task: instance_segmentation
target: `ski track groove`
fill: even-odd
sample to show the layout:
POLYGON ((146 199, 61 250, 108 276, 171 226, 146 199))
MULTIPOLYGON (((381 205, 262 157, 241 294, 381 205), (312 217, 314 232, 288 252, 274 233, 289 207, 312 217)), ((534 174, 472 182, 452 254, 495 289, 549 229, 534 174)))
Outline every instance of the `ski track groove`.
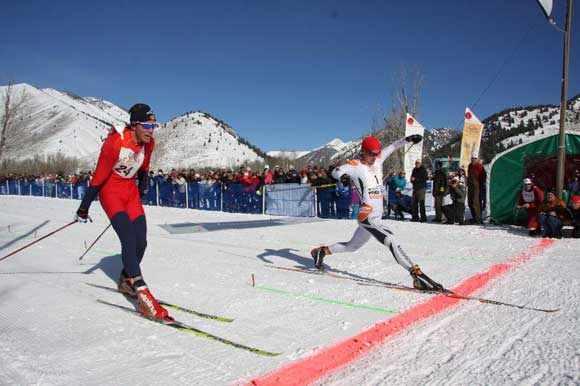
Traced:
MULTIPOLYGON (((269 228, 230 230, 175 236, 151 225, 146 261, 152 283, 159 283, 159 297, 178 302, 195 296, 196 306, 209 313, 216 302, 215 312, 236 318, 235 326, 219 328, 195 322, 201 328, 229 338, 261 336, 260 348, 282 351, 281 359, 263 361, 201 338, 163 331, 168 328, 96 306, 92 299, 99 297, 123 304, 124 299, 85 290, 84 283, 88 278, 102 284, 107 279, 100 269, 91 275, 33 274, 48 271, 72 271, 83 248, 82 240, 91 241, 107 224, 95 203, 95 224, 78 226, 67 236, 50 238, 1 264, 0 271, 30 270, 31 275, 0 275, 0 384, 29 385, 78 384, 89 385, 124 385, 138 383, 157 385, 217 385, 239 383, 315 351, 328 344, 381 321, 377 317, 273 297, 256 296, 249 284, 249 272, 256 272, 257 284, 278 284, 285 289, 310 293, 340 293, 352 299, 380 304, 380 289, 363 290, 336 280, 317 278, 304 280, 267 271, 257 256, 269 248, 288 247, 308 261, 308 250, 293 247, 349 238, 354 225, 346 222, 311 223, 269 228), (203 279, 206 274, 196 266, 201 260, 215 258, 218 265, 212 282, 188 285, 186 281, 203 279), (41 315, 48 311, 65 317, 60 320, 49 318, 42 324, 19 323, 33 313, 41 315), (160 274, 162 266, 169 273, 177 267, 188 267, 175 284, 169 276, 160 274), (52 309, 44 308, 41 290, 55 296, 59 303, 52 309), (76 341, 61 344, 65 334, 76 341), (219 302, 224 293, 234 302, 219 302), (151 370, 135 366, 140 361, 150 366, 151 370), (89 314, 79 314, 80 309, 89 310, 89 314), (246 310, 258 307, 255 314, 246 310), (311 334, 313 324, 317 333, 311 334)), ((390 340, 383 348, 317 384, 335 386, 402 384, 408 385, 487 384, 526 385, 580 385, 580 340, 577 327, 580 319, 577 242, 562 239, 551 256, 536 257, 484 290, 486 297, 538 307, 562 307, 562 311, 549 316, 466 301, 390 340), (527 271, 542 275, 525 276, 527 271)), ((401 223, 401 242, 433 276, 444 275, 446 284, 480 271, 489 263, 524 249, 531 239, 496 229, 425 226, 401 223), (445 252, 412 243, 413 232, 420 229, 440 245, 455 245, 454 254, 483 257, 457 262, 445 258, 445 252), (465 239, 482 240, 481 244, 460 244, 465 239)), ((52 220, 45 229, 69 222, 79 202, 59 199, 0 199, 10 215, 0 220, 0 244, 17 236, 15 230, 34 227, 29 210, 52 220), (8 220, 13 232, 6 232, 8 220)), ((383 250, 370 243, 359 251, 361 257, 347 254, 328 261, 333 268, 396 282, 409 279, 383 250)), ((146 207, 153 224, 178 223, 200 217, 202 222, 245 219, 250 217, 146 207)), ((422 297, 385 291, 383 306, 395 305, 402 310, 426 299, 422 297)), ((100 241, 104 250, 120 249, 113 231, 100 241)), ((273 261, 287 265, 302 265, 281 255, 271 255, 273 261)), ((101 263, 95 258, 82 266, 101 263)))

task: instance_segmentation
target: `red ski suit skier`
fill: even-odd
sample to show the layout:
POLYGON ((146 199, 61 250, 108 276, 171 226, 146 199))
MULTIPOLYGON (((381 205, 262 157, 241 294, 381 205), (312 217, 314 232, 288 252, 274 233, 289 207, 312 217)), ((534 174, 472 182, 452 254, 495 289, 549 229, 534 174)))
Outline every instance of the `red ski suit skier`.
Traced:
POLYGON ((144 214, 138 188, 134 177, 140 169, 143 172, 148 172, 151 154, 154 148, 154 140, 147 144, 136 144, 129 128, 125 128, 121 133, 114 131, 109 135, 103 144, 91 186, 100 187, 99 196, 101 204, 108 217, 112 219, 114 215, 122 211, 127 212, 131 221, 144 214))

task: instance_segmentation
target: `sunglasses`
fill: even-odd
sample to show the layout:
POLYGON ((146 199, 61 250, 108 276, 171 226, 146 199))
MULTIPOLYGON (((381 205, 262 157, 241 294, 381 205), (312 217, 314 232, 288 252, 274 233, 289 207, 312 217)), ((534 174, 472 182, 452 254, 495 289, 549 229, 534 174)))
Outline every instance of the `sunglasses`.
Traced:
POLYGON ((367 155, 374 157, 376 157, 381 153, 379 152, 375 152, 367 151, 367 155))
POLYGON ((157 128, 158 126, 158 124, 156 123, 138 123, 144 128, 142 129, 149 130, 153 130, 157 128))

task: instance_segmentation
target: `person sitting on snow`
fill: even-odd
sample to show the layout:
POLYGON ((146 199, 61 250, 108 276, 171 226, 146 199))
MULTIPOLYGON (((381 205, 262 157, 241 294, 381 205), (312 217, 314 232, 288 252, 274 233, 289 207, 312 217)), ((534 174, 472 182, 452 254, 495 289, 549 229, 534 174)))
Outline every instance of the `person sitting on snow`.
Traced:
POLYGON ((393 209, 395 213, 395 219, 405 220, 403 213, 407 213, 412 215, 412 211, 411 207, 412 203, 412 197, 408 195, 403 194, 400 188, 396 188, 395 193, 395 198, 393 204, 393 209))
POLYGON ((532 236, 539 235, 541 232, 538 222, 538 211, 544 199, 542 190, 539 187, 535 186, 530 178, 525 178, 523 182, 524 183, 524 187, 519 196, 517 208, 526 208, 528 219, 528 225, 529 235, 532 236))
POLYGON ((541 229, 542 237, 562 238, 561 229, 563 224, 563 220, 570 215, 563 200, 556 196, 554 190, 550 190, 547 194, 546 201, 541 205, 540 212, 538 215, 538 219, 541 229))

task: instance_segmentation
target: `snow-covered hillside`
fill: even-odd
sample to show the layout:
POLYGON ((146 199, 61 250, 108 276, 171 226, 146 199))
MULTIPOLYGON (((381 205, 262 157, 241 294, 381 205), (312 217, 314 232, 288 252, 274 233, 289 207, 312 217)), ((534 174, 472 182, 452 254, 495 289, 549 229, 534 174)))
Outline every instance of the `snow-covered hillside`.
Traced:
MULTIPOLYGON (((482 151, 484 159, 489 161, 496 154, 519 144, 525 143, 539 138, 557 133, 560 125, 560 107, 552 105, 518 107, 504 110, 492 115, 483 121, 485 125, 482 138, 482 151)), ((580 94, 569 100, 566 125, 566 131, 580 133, 580 94)))
POLYGON ((173 119, 161 125, 155 134, 157 147, 152 160, 152 165, 156 168, 187 167, 234 167, 247 162, 263 161, 263 157, 259 155, 260 151, 239 136, 230 126, 206 113, 200 112, 191 112, 173 119))
MULTIPOLYGON (((17 160, 31 158, 36 155, 60 153, 65 156, 82 158, 95 157, 112 124, 120 122, 126 122, 128 118, 128 113, 112 103, 96 98, 85 98, 53 89, 39 89, 25 83, 12 86, 11 97, 13 102, 19 107, 12 125, 7 133, 7 141, 4 156, 17 160)), ((3 102, 9 86, 1 86, 0 91, 0 98, 3 102)), ((4 115, 4 109, 0 109, 0 115, 4 115)))

